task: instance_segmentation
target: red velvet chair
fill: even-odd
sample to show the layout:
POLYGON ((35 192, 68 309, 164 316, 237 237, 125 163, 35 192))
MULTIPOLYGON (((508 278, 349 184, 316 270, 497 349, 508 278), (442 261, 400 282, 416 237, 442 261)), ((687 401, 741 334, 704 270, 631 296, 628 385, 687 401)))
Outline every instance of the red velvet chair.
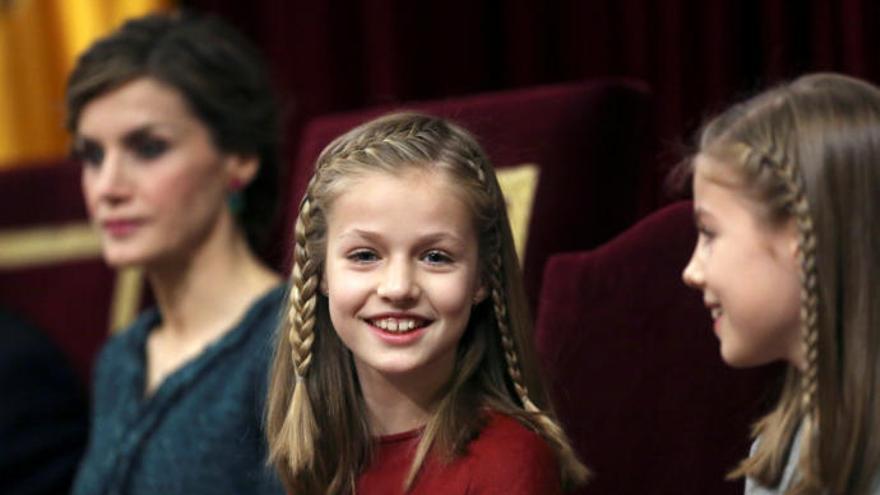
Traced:
POLYGON ((742 494, 742 482, 724 482, 724 475, 749 453, 749 427, 772 394, 781 369, 773 367, 751 370, 733 370, 720 360, 718 343, 700 293, 684 286, 680 277, 696 238, 690 202, 679 202, 652 214, 610 242, 595 250, 557 255, 549 259, 545 272, 536 331, 537 346, 548 376, 558 413, 583 460, 597 473, 593 481, 578 493, 626 495, 695 494, 742 494))
POLYGON ((117 308, 128 305, 121 312, 131 314, 136 308, 138 283, 134 284, 135 291, 119 292, 120 288, 133 286, 128 283, 118 284, 120 279, 101 259, 99 241, 89 226, 80 188, 80 168, 67 162, 52 165, 16 168, 0 173, 0 306, 31 322, 48 333, 50 337, 64 352, 84 383, 88 383, 93 360, 110 327, 115 299, 117 308))
POLYGON ((310 122, 304 130, 289 185, 291 204, 285 219, 285 235, 289 236, 298 205, 319 153, 334 137, 371 118, 396 109, 417 110, 449 118, 463 125, 477 136, 497 167, 504 168, 526 163, 538 165, 539 175, 525 247, 524 273, 533 308, 536 301, 545 259, 552 253, 594 247, 622 230, 636 219, 646 201, 641 192, 655 189, 654 185, 642 183, 650 176, 644 169, 653 140, 649 91, 642 84, 619 80, 597 80, 503 92, 437 101, 412 103, 321 117, 310 122))

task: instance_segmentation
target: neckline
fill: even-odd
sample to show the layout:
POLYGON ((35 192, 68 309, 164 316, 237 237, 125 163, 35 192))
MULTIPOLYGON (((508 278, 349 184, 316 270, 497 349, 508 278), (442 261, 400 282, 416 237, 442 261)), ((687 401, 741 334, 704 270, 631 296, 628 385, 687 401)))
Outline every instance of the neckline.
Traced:
POLYGON ((420 437, 424 430, 424 426, 422 426, 414 429, 392 434, 375 437, 375 440, 382 445, 386 445, 408 441, 420 437))
POLYGON ((254 299, 242 317, 235 323, 222 336, 210 343, 199 353, 170 373, 147 395, 145 388, 147 359, 146 344, 150 333, 162 319, 157 307, 151 308, 145 316, 137 334, 133 335, 132 350, 137 358, 131 363, 137 367, 136 387, 139 398, 138 402, 142 404, 154 403, 191 380, 219 354, 232 347, 236 347, 246 336, 253 320, 261 317, 266 306, 281 297, 281 293, 285 290, 286 284, 281 282, 254 299))

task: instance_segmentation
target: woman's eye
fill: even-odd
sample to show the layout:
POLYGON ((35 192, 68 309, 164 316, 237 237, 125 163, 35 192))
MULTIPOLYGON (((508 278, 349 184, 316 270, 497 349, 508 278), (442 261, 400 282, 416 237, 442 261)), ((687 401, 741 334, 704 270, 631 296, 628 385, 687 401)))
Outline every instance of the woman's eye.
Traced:
POLYGON ((351 253, 347 256, 348 259, 356 263, 369 263, 377 260, 378 256, 373 252, 369 250, 359 250, 351 253))
POLYGON ((148 138, 149 139, 144 139, 134 144, 133 149, 136 155, 140 158, 146 160, 152 160, 162 155, 168 148, 168 143, 165 141, 160 139, 148 138))
POLYGON ((427 262, 431 264, 443 264, 450 263, 453 261, 451 257, 445 253, 441 251, 437 250, 432 250, 427 252, 423 255, 423 259, 427 262))
POLYGON ((79 162, 84 166, 88 166, 90 167, 100 165, 104 159, 104 149, 95 143, 91 142, 85 142, 76 145, 73 149, 71 153, 73 159, 79 162))

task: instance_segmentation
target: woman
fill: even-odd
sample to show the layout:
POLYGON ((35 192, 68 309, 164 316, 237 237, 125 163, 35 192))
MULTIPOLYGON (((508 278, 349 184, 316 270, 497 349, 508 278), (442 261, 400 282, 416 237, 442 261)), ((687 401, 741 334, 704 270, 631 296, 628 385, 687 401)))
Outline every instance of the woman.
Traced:
POLYGON ((68 127, 74 138, 74 154, 82 164, 82 185, 90 217, 99 231, 105 260, 113 267, 142 266, 158 305, 105 345, 96 366, 91 441, 74 486, 74 493, 281 493, 280 485, 265 465, 265 444, 261 426, 270 344, 284 290, 278 277, 253 252, 265 235, 274 209, 278 138, 277 109, 263 65, 251 46, 228 26, 213 18, 154 15, 132 21, 92 45, 79 59, 67 85, 68 127))

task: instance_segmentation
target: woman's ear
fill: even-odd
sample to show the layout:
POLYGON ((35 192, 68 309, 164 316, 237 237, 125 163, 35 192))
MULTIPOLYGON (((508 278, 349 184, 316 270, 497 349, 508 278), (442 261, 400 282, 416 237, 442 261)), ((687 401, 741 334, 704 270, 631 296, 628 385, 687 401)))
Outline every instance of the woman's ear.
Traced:
POLYGON ((485 300, 488 295, 488 291, 485 285, 481 283, 474 295, 473 300, 474 305, 478 304, 485 300))
POLYGON ((259 169, 259 158, 255 155, 227 154, 224 165, 227 177, 227 182, 232 188, 243 189, 255 178, 259 169))

